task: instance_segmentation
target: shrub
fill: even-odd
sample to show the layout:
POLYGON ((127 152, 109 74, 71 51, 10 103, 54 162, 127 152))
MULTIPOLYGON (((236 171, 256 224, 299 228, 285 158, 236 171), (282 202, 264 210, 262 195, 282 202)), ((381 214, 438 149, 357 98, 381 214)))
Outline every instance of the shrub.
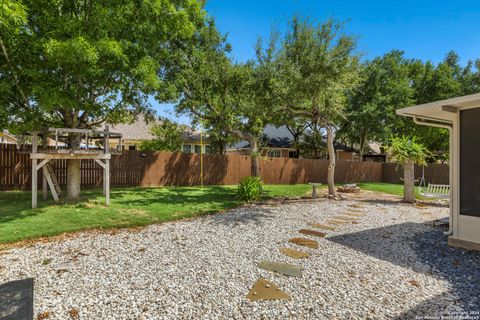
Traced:
POLYGON ((248 176, 250 177, 246 177, 239 183, 237 191, 237 199, 241 201, 247 202, 251 202, 260 199, 262 195, 262 188, 263 184, 260 177, 252 176, 248 176))

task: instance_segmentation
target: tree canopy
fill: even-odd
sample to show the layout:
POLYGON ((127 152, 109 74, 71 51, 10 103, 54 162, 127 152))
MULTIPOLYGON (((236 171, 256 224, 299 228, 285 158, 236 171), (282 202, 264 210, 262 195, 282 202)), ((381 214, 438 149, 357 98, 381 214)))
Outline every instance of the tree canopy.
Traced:
POLYGON ((0 60, 0 104, 3 110, 14 110, 9 122, 26 128, 37 128, 44 125, 74 128, 91 128, 105 121, 115 123, 127 121, 140 112, 146 113, 150 111, 147 99, 152 93, 164 99, 174 98, 176 94, 175 87, 167 80, 175 68, 172 63, 177 53, 174 49, 183 41, 188 41, 203 22, 204 14, 201 2, 189 0, 136 1, 132 0, 110 1, 100 1, 26 0, 22 2, 3 0, 0 9, 0 16, 5 23, 1 24, 0 35, 2 54, 0 60))
POLYGON ((143 141, 140 145, 140 150, 145 151, 166 151, 173 152, 180 151, 182 145, 184 140, 185 129, 176 123, 166 118, 160 118, 160 123, 153 125, 150 129, 150 131, 153 136, 153 140, 147 140, 143 141))
MULTIPOLYGON (((0 115, 8 115, 3 124, 16 131, 37 130, 46 126, 85 129, 94 128, 105 122, 113 124, 131 121, 139 113, 148 114, 152 112, 147 98, 153 94, 160 101, 175 99, 179 94, 171 79, 177 68, 175 62, 182 44, 190 42, 197 29, 204 24, 205 14, 202 2, 194 0, 128 0, 108 1, 24 0, 20 2, 13 0, 1 0, 0 8, 0 115)), ((67 164, 67 193, 70 198, 78 198, 80 190, 80 159, 68 159, 67 164)), ((78 134, 73 133, 68 136, 67 146, 74 149, 80 147, 81 139, 78 134)))

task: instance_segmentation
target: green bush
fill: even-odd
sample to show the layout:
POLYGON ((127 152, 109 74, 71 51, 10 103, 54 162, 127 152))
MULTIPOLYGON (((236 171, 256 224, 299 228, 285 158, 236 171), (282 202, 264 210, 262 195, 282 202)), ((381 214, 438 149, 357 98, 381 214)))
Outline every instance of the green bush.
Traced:
POLYGON ((260 177, 250 176, 246 177, 239 183, 237 191, 237 200, 245 202, 251 202, 260 199, 262 195, 262 188, 263 184, 260 177))

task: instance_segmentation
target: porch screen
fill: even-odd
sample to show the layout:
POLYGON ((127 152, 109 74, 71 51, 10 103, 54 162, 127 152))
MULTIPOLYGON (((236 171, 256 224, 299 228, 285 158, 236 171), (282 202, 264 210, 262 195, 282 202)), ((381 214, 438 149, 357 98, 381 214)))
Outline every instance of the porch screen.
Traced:
POLYGON ((480 108, 474 108, 460 111, 460 198, 460 214, 465 215, 480 217, 480 108))

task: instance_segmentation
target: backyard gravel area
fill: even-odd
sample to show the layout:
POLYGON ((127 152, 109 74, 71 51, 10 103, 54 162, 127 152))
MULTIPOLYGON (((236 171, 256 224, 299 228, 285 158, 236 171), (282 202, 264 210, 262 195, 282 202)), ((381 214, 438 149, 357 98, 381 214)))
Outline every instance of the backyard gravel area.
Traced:
POLYGON ((50 319, 67 319, 78 316, 82 319, 366 319, 431 317, 455 313, 480 311, 480 254, 448 247, 441 227, 433 227, 433 220, 449 215, 446 207, 420 207, 399 203, 396 199, 378 200, 374 197, 354 200, 324 200, 281 204, 246 206, 223 213, 190 220, 153 225, 142 229, 105 232, 87 232, 62 240, 0 251, 0 283, 28 277, 35 278, 35 315, 43 314, 50 319), (250 302, 245 296, 260 277, 271 281, 291 296, 291 300, 283 300, 250 302), (256 266, 263 260, 291 263, 302 267, 302 277, 290 277, 260 269, 256 266), (311 228, 308 223, 328 224, 329 219, 354 210, 365 213, 356 224, 349 223, 336 226, 335 232, 311 228), (319 249, 312 249, 287 243, 292 237, 304 237, 319 241, 319 249), (294 248, 311 253, 310 258, 294 260, 278 251, 283 247, 294 248), (326 238, 318 238, 297 233, 301 229, 312 229, 328 233, 326 238))

